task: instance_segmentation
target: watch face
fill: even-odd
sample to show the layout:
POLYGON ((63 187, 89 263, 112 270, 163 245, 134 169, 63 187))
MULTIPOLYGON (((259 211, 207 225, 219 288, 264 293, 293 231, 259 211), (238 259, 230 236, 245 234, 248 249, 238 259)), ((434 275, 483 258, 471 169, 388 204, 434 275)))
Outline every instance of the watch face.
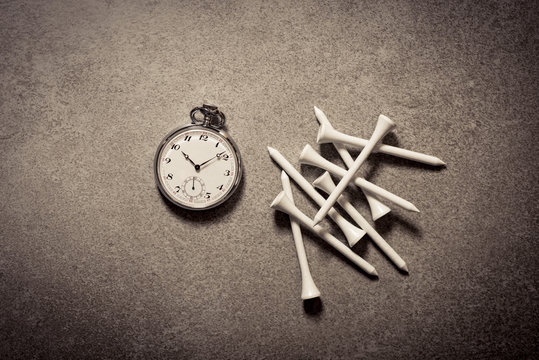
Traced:
POLYGON ((155 161, 156 178, 159 189, 169 200, 175 204, 188 209, 203 210, 219 205, 229 197, 237 187, 241 178, 241 167, 239 153, 233 142, 227 137, 226 133, 202 126, 192 125, 174 131, 163 141, 158 150, 155 161))

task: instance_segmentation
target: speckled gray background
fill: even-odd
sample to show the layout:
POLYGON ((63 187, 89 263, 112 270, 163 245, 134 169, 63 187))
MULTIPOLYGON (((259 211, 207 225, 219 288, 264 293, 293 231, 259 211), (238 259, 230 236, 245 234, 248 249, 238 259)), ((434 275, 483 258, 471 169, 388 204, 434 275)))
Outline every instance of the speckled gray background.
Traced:
MULTIPOLYGON (((0 1, 0 358, 332 358, 535 358, 538 351, 538 259, 538 75, 539 37, 536 2, 467 2, 363 1, 263 1, 0 1), (384 141, 438 156, 449 164, 446 168, 436 169, 381 155, 372 156, 361 173, 373 182, 413 202, 422 211, 419 215, 396 209, 375 226, 408 264, 411 274, 403 276, 368 239, 354 249, 378 269, 380 280, 371 280, 317 238, 304 235, 313 276, 322 293, 321 306, 312 312, 301 303, 299 271, 287 218, 268 208, 280 188, 279 169, 267 156, 266 145, 276 147, 295 164, 305 143, 315 144, 317 126, 312 107, 320 106, 339 130, 368 137, 380 112, 392 118, 399 126, 384 141), (240 147, 245 162, 243 186, 226 205, 205 213, 190 214, 173 208, 157 193, 151 164, 157 144, 168 131, 188 121, 189 110, 206 99, 218 104, 228 117, 228 129, 240 147)), ((294 188, 297 205, 312 217, 317 209, 294 188)), ((320 149, 327 158, 340 161, 330 145, 320 149)), ((354 204, 367 216, 364 198, 358 193, 354 204)), ((321 172, 304 166, 304 175, 311 181, 321 172)))

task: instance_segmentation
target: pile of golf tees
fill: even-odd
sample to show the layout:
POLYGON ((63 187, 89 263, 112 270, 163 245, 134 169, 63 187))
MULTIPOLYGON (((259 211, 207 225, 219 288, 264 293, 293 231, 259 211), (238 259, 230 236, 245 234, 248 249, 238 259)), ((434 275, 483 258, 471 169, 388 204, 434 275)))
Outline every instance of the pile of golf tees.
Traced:
POLYGON ((301 271, 302 285, 301 299, 305 300, 319 297, 320 293, 313 280, 309 270, 300 229, 300 225, 319 236, 370 276, 379 276, 374 267, 350 249, 366 234, 371 238, 400 271, 408 273, 408 267, 404 261, 342 194, 347 186, 351 183, 360 188, 369 204, 374 222, 391 210, 384 202, 397 206, 409 211, 420 212, 413 204, 390 192, 381 188, 358 176, 356 174, 371 152, 383 153, 435 166, 441 166, 446 164, 436 157, 379 143, 383 137, 395 127, 395 123, 384 115, 380 115, 371 139, 367 140, 341 133, 334 129, 323 112, 315 106, 314 111, 320 126, 316 143, 332 143, 348 169, 347 170, 325 159, 309 145, 305 146, 299 158, 301 164, 307 164, 327 170, 311 184, 299 173, 278 150, 268 147, 269 155, 282 169, 281 177, 283 189, 272 202, 271 208, 285 213, 290 216, 291 227, 301 271), (297 184, 320 208, 313 220, 294 205, 289 177, 293 179, 297 184), (318 224, 327 214, 342 231, 350 247, 339 240, 318 224), (336 201, 357 225, 353 224, 340 215, 333 207, 336 201), (345 146, 363 149, 354 161, 345 146), (330 174, 341 179, 338 185, 334 183, 330 174), (326 200, 315 188, 329 195, 326 200))

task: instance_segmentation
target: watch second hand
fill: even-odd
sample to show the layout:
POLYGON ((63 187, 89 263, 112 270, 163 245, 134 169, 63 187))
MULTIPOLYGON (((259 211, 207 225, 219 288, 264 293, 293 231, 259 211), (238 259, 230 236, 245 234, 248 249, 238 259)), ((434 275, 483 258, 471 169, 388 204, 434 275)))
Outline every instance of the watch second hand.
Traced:
POLYGON ((201 167, 207 163, 215 158, 219 158, 222 154, 226 152, 227 151, 222 151, 224 152, 219 153, 215 156, 211 158, 208 160, 207 160, 199 165, 201 167))

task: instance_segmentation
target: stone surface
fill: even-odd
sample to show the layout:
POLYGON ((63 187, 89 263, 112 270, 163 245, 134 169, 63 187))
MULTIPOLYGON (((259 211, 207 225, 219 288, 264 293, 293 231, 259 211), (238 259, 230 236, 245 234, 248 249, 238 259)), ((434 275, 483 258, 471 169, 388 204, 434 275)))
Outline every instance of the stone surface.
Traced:
MULTIPOLYGON (((537 2, 476 2, 234 1, 108 1, 0 1, 0 358, 359 358, 534 358, 538 351, 538 165, 538 43, 537 2), (287 218, 268 207, 281 188, 279 170, 266 153, 268 144, 281 151, 294 165, 306 142, 341 164, 331 145, 315 145, 317 126, 312 105, 320 106, 338 130, 368 138, 380 112, 395 120, 397 128, 384 142, 438 156, 449 164, 441 170, 381 155, 372 155, 361 173, 373 182, 413 202, 421 211, 420 215, 395 209, 375 226, 408 264, 411 274, 403 276, 368 239, 354 249, 377 268, 381 279, 372 281, 321 241, 305 233, 305 245, 313 276, 322 294, 320 306, 313 312, 300 301, 300 275, 287 218), (190 109, 206 100, 218 104, 228 117, 228 129, 242 151, 245 166, 242 188, 227 204, 205 213, 190 214, 173 208, 157 193, 151 164, 157 144, 168 131, 187 122, 190 109)), ((295 202, 312 218, 318 209, 294 187, 295 202)), ((369 212, 360 193, 353 202, 366 217, 369 212)), ((321 172, 304 166, 302 172, 313 181, 321 172)))

